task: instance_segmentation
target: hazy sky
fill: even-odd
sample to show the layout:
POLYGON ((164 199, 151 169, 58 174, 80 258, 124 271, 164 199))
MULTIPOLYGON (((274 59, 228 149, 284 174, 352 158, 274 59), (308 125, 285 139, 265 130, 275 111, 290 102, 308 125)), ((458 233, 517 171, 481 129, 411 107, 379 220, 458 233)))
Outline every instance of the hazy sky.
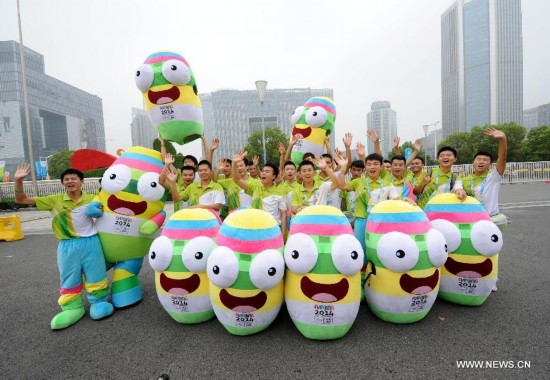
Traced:
MULTIPOLYGON (((130 147, 131 107, 142 107, 141 94, 134 84, 134 71, 150 53, 167 48, 185 56, 195 73, 200 94, 224 88, 252 90, 257 79, 268 80, 268 89, 302 87, 333 88, 337 108, 336 135, 338 147, 345 132, 350 131, 365 143, 366 115, 374 100, 388 100, 397 114, 398 132, 403 141, 423 137, 422 126, 441 120, 440 47, 440 16, 454 0, 398 0, 328 1, 321 0, 233 1, 103 0, 86 1, 64 0, 20 0, 24 45, 44 55, 47 74, 102 98, 108 151, 130 147)), ((550 102, 550 0, 523 0, 524 109, 550 102)), ((0 0, 0 40, 18 40, 16 0, 0 0)), ((192 143, 183 148, 196 155, 198 144, 192 143)))

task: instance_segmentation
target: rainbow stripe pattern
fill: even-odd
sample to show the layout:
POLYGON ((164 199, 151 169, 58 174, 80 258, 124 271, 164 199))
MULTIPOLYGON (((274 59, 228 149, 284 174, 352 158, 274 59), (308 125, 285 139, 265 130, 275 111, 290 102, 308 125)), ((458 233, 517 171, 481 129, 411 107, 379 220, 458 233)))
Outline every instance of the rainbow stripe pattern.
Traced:
POLYGON ((113 267, 112 300, 115 307, 124 307, 141 301, 141 285, 137 277, 142 265, 143 258, 148 252, 150 246, 155 237, 154 234, 164 222, 165 216, 164 207, 167 195, 158 182, 158 178, 164 166, 162 162, 160 153, 154 150, 142 147, 132 147, 124 152, 111 166, 105 173, 102 179, 102 187, 96 199, 103 207, 103 215, 96 220, 96 226, 108 267, 113 267), (153 182, 157 183, 154 187, 150 186, 153 182), (144 190, 144 181, 148 188, 144 190))
POLYGON ((291 319, 301 334, 310 339, 322 340, 335 339, 342 337, 350 330, 358 313, 361 294, 360 269, 363 264, 363 252, 359 241, 354 237, 352 228, 346 216, 338 209, 332 206, 316 205, 305 208, 293 218, 285 250, 285 261, 287 265, 285 291, 285 300, 291 319), (342 267, 346 268, 346 274, 341 272, 342 267))
POLYGON ((502 244, 502 234, 496 225, 491 221, 490 216, 481 203, 472 197, 468 197, 462 202, 453 194, 439 194, 430 200, 425 207, 425 212, 435 228, 440 229, 446 237, 448 242, 457 242, 453 244, 449 243, 449 259, 441 269, 441 286, 439 297, 447 301, 468 306, 478 306, 483 304, 492 292, 498 278, 498 252, 502 244))
POLYGON ((278 314, 283 302, 284 286, 283 278, 284 270, 284 261, 282 253, 284 243, 281 231, 275 219, 268 213, 262 210, 254 209, 241 209, 230 213, 223 223, 216 238, 216 243, 218 247, 209 258, 208 267, 221 268, 222 275, 225 270, 225 261, 235 262, 234 280, 229 284, 220 285, 216 280, 214 272, 209 269, 208 274, 210 281, 210 298, 217 318, 230 333, 237 335, 250 335, 264 330, 271 324, 278 314), (215 257, 216 250, 223 249, 223 253, 215 257), (265 285, 269 281, 273 281, 269 285, 265 285), (260 283, 266 286, 259 287, 260 283), (275 271, 276 275, 271 278, 275 271))
POLYGON ((425 213, 419 207, 400 200, 387 200, 376 205, 369 214, 366 227, 367 266, 366 270, 365 295, 369 308, 376 316, 385 321, 395 323, 412 323, 423 319, 430 310, 437 296, 439 288, 440 271, 433 261, 440 265, 446 258, 443 237, 439 234, 439 242, 429 242, 433 238, 429 234, 431 226, 425 213), (440 250, 433 253, 439 257, 439 262, 431 259, 429 253, 431 244, 440 250))
POLYGON ((206 271, 206 260, 214 245, 213 241, 220 227, 220 223, 217 217, 209 210, 196 208, 181 210, 173 214, 162 229, 161 237, 154 241, 161 243, 153 244, 151 249, 158 246, 155 255, 166 254, 169 258, 169 264, 167 268, 161 271, 155 270, 155 282, 158 299, 163 307, 171 317, 179 323, 192 324, 204 322, 213 318, 214 314, 209 294, 209 283, 206 271), (168 238, 169 243, 163 248, 163 237, 168 238), (184 264, 190 260, 194 270, 192 270, 184 264), (165 248, 167 252, 160 252, 165 248))
POLYGON ((195 77, 187 60, 180 54, 169 51, 160 51, 152 54, 147 57, 136 73, 136 83, 143 95, 144 104, 152 123, 163 138, 181 144, 189 143, 203 135, 203 113, 195 77))

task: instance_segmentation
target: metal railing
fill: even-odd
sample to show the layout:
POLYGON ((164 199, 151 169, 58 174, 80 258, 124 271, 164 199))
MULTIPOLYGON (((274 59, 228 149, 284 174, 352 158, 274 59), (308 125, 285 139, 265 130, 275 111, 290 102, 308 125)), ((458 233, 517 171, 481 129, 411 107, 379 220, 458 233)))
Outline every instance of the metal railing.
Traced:
MULTIPOLYGON (((507 163, 506 168, 501 183, 518 183, 541 182, 550 180, 550 161, 541 161, 539 162, 511 162, 507 163)), ((462 177, 466 176, 474 172, 472 164, 453 165, 453 172, 462 177)), ((493 162, 492 169, 495 169, 495 164, 493 162)), ((433 168, 436 166, 429 166, 426 168, 433 168)))
MULTIPOLYGON (((29 197, 40 196, 44 196, 64 192, 64 188, 60 181, 61 180, 42 180, 37 182, 38 186, 38 193, 36 195, 31 181, 24 181, 23 186, 23 190, 29 197)), ((0 183, 0 200, 13 200, 15 196, 14 189, 14 182, 7 182, 5 183, 0 183)), ((99 178, 86 178, 82 187, 82 190, 91 194, 96 194, 100 188, 99 178)))

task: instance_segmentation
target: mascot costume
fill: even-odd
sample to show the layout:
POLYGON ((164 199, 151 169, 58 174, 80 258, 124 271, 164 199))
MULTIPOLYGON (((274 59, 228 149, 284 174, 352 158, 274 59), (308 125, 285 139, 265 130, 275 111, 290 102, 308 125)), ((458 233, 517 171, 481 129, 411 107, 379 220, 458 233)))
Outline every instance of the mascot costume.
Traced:
POLYGON ((307 101, 304 105, 297 108, 291 117, 291 122, 293 126, 292 136, 301 135, 302 137, 294 146, 291 153, 291 159, 297 166, 302 162, 304 153, 312 152, 318 158, 325 150, 325 138, 331 134, 334 128, 336 113, 335 103, 329 97, 313 97, 307 101))
POLYGON ((207 272, 210 283, 210 298, 217 318, 230 333, 237 335, 247 335, 256 333, 265 329, 274 321, 282 305, 284 289, 283 279, 285 267, 283 255, 283 239, 281 231, 275 219, 266 211, 254 209, 245 209, 231 212, 223 223, 216 238, 217 246, 208 257, 207 272))
POLYGON ((138 88, 142 93, 146 110, 154 127, 163 139, 175 142, 179 144, 185 144, 203 136, 203 112, 194 75, 189 65, 183 56, 173 52, 162 51, 150 55, 136 71, 135 76, 135 81, 138 88))
POLYGON ((155 271, 155 281, 158 298, 163 307, 173 319, 180 323, 192 324, 207 321, 214 317, 214 313, 209 294, 209 283, 206 273, 206 266, 209 255, 215 246, 214 239, 219 229, 220 223, 216 215, 209 210, 198 208, 181 210, 172 215, 163 228, 160 236, 153 242, 149 251, 149 263, 155 271))
POLYGON ((385 321, 396 323, 411 323, 423 319, 430 310, 437 296, 440 284, 440 268, 447 258, 446 243, 443 234, 432 228, 426 215, 419 207, 400 200, 387 200, 375 205, 369 214, 366 227, 367 265, 367 279, 365 283, 365 295, 369 307, 376 316, 385 321))
POLYGON ((350 330, 357 316, 360 304, 361 290, 360 270, 363 265, 364 255, 360 242, 355 238, 349 221, 341 211, 331 206, 316 205, 305 208, 293 218, 288 240, 284 252, 285 262, 288 268, 286 273, 285 300, 290 315, 296 327, 306 338, 322 340, 341 338, 350 330))
POLYGON ((96 224, 108 269, 113 268, 112 293, 112 302, 115 307, 120 308, 130 306, 142 300, 141 286, 138 275, 143 263, 143 257, 149 252, 149 248, 155 236, 153 235, 162 225, 165 219, 164 206, 167 194, 159 182, 159 177, 164 166, 159 152, 142 147, 132 147, 121 154, 105 172, 101 181, 101 188, 94 201, 88 207, 88 216, 97 217, 96 224))
POLYGON ((496 284, 498 273, 498 256, 503 244, 502 232, 492 221, 487 211, 475 198, 467 197, 464 201, 460 201, 455 194, 448 193, 435 196, 426 204, 425 211, 433 227, 442 232, 447 241, 449 256, 442 269, 441 284, 439 297, 447 301, 463 305, 476 306, 483 304, 496 284))

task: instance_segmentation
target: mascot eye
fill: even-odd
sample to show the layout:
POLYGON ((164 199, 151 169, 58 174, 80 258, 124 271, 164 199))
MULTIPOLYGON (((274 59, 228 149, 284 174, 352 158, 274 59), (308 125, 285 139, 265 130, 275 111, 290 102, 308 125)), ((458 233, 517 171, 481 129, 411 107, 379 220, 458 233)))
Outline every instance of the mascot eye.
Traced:
POLYGON ((360 243, 353 235, 347 234, 343 234, 336 238, 332 246, 332 260, 337 270, 344 275, 351 276, 359 272, 363 265, 364 257, 364 253, 360 243))
POLYGON ((471 239, 473 247, 483 256, 493 256, 500 252, 503 244, 502 232, 500 230, 493 222, 485 220, 476 222, 472 227, 471 234, 471 239))
POLYGON ((149 263, 152 268, 157 272, 161 272, 166 270, 169 266, 172 259, 172 244, 169 238, 165 236, 160 236, 153 241, 149 250, 149 263))
POLYGON ((303 233, 297 233, 291 236, 290 235, 284 250, 284 259, 287 266, 291 271, 297 274, 304 274, 309 272, 313 269, 317 262, 318 256, 318 250, 312 238, 303 233))
POLYGON ((199 236, 188 241, 182 252, 182 262, 189 271, 197 273, 204 272, 206 269, 208 257, 215 247, 214 241, 212 239, 205 236, 199 236))
POLYGON ((291 117, 291 121, 292 125, 298 124, 297 123, 301 117, 305 108, 306 107, 301 106, 299 107, 297 107, 291 117))
POLYGON ((314 106, 307 111, 306 116, 306 123, 310 126, 315 127, 319 127, 323 125, 327 120, 327 114, 326 110, 319 106, 314 106))
POLYGON ((154 73, 152 67, 144 64, 139 67, 136 71, 135 76, 135 81, 136 85, 141 92, 147 91, 151 86, 153 82, 154 78, 154 73))
POLYGON ((452 253, 458 249, 461 244, 461 235, 459 230, 457 226, 453 223, 449 221, 442 219, 436 219, 431 222, 431 227, 441 232, 444 236, 446 241, 447 247, 447 251, 452 253))
POLYGON ((163 63, 162 68, 162 73, 166 80, 175 85, 185 85, 190 82, 191 76, 190 71, 183 61, 172 59, 163 63))
POLYGON ((283 277, 285 268, 285 264, 282 253, 274 249, 269 249, 259 253, 252 261, 249 272, 252 283, 259 289, 266 291, 274 287, 279 284, 283 277))
POLYGON ((137 185, 138 193, 142 197, 147 201, 158 201, 163 197, 165 190, 159 183, 159 174, 152 172, 147 172, 142 175, 139 180, 137 185))
POLYGON ((445 264, 448 256, 448 252, 447 245, 444 235, 439 231, 433 228, 428 231, 427 237, 427 249, 429 258, 432 264, 436 267, 440 267, 445 264))
POLYGON ((409 236, 400 232, 390 232, 381 237, 377 246, 377 253, 380 260, 386 268, 394 272, 407 272, 416 266, 419 258, 419 250, 414 240, 409 236))
POLYGON ((207 274, 210 281, 215 285, 221 288, 226 288, 231 286, 236 281, 239 274, 239 266, 237 258, 233 251, 229 248, 221 246, 214 249, 211 253, 207 261, 207 274))
POLYGON ((102 178, 101 183, 102 189, 111 194, 119 192, 126 188, 130 182, 131 178, 131 172, 129 168, 125 165, 120 164, 116 164, 108 168, 105 172, 102 178))

